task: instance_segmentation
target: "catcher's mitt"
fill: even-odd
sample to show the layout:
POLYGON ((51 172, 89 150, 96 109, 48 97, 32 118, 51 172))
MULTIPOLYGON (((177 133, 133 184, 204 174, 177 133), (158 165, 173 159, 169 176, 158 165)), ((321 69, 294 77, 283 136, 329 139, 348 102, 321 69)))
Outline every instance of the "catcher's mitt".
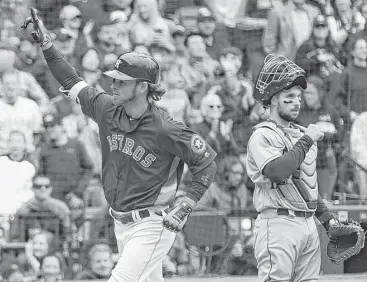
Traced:
POLYGON ((334 263, 338 264, 354 255, 358 254, 364 246, 365 240, 365 234, 363 229, 358 222, 354 222, 346 224, 337 222, 339 223, 330 226, 327 232, 330 240, 327 246, 327 250, 326 252, 329 259, 334 263))

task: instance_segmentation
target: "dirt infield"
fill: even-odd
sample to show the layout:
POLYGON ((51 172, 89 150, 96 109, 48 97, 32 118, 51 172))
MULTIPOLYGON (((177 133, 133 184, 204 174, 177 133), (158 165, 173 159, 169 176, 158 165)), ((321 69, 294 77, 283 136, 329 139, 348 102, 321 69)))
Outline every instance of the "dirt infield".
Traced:
MULTIPOLYGON (((225 276, 221 277, 215 276, 217 277, 210 276, 212 277, 204 277, 182 278, 174 278, 164 280, 170 282, 204 282, 208 281, 213 282, 256 282, 258 281, 256 276, 252 277, 248 276, 243 276, 231 277, 225 276)), ((358 282, 367 281, 367 273, 363 275, 360 274, 356 275, 325 275, 321 276, 319 282, 339 282, 343 281, 354 282, 358 282)))

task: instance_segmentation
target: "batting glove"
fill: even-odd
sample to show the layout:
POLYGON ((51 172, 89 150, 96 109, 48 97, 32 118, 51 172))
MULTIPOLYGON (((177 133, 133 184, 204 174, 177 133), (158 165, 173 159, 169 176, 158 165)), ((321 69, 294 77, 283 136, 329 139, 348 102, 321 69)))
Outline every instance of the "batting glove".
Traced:
POLYGON ((21 26, 22 29, 26 30, 29 24, 32 23, 33 25, 33 31, 31 34, 33 38, 36 42, 41 44, 41 47, 45 45, 50 42, 51 42, 51 38, 46 33, 46 29, 44 26, 42 21, 38 18, 36 9, 31 7, 30 9, 31 13, 31 17, 26 18, 26 19, 21 26))
POLYGON ((192 212, 196 204, 196 202, 188 197, 184 197, 180 203, 167 211, 167 213, 163 221, 163 225, 168 229, 171 231, 176 232, 176 233, 182 230, 189 216, 192 212))

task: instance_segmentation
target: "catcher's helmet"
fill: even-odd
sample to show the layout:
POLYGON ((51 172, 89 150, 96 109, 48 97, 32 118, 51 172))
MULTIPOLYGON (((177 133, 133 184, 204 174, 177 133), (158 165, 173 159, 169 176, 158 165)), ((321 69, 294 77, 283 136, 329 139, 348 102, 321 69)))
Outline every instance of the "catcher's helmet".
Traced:
POLYGON ((264 64, 258 76, 254 93, 254 97, 257 101, 262 102, 268 101, 270 98, 282 90, 290 88, 294 86, 299 86, 303 89, 307 89, 307 84, 305 76, 305 71, 297 65, 282 55, 276 55, 270 54, 264 59, 264 64))
POLYGON ((153 84, 157 84, 159 80, 159 74, 160 72, 158 63, 150 56, 145 54, 134 52, 128 52, 123 54, 117 59, 113 70, 107 71, 103 73, 112 78, 119 80, 142 80, 153 84))

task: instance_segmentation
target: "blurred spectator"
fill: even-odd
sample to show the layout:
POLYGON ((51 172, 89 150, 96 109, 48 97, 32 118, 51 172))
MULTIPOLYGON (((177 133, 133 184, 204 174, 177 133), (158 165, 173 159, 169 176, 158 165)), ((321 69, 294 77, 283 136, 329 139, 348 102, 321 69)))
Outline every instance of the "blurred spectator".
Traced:
POLYGON ((172 35, 173 40, 173 44, 175 48, 175 51, 173 57, 174 57, 177 64, 181 65, 185 62, 187 61, 188 56, 188 52, 185 45, 186 31, 184 27, 179 25, 176 25, 172 31, 171 35, 172 35))
POLYGON ((53 39, 53 43, 57 49, 61 54, 70 64, 75 65, 76 65, 76 58, 74 54, 75 50, 75 38, 71 31, 69 29, 63 28, 59 28, 54 30, 50 33, 51 38, 53 39))
POLYGON ((362 30, 363 30, 366 21, 359 11, 353 7, 351 0, 332 0, 331 2, 334 8, 334 12, 335 12, 333 16, 328 17, 328 22, 332 39, 340 46, 347 42, 348 38, 350 34, 354 34, 362 30))
POLYGON ((8 142, 9 154, 0 157, 0 181, 1 185, 0 208, 0 214, 7 215, 15 214, 16 210, 19 208, 23 201, 29 200, 32 196, 31 187, 33 178, 36 172, 36 168, 31 162, 30 156, 27 152, 25 135, 20 131, 11 131, 8 138, 8 142))
POLYGON ((322 78, 315 76, 310 76, 307 80, 308 83, 303 95, 304 101, 302 108, 297 119, 297 123, 307 128, 311 124, 317 124, 325 134, 323 140, 318 142, 318 155, 316 167, 317 167, 318 184, 320 195, 327 200, 331 200, 332 198, 337 178, 337 167, 335 146, 342 141, 341 139, 342 127, 341 120, 338 111, 329 102, 325 97, 325 85, 322 78))
POLYGON ((68 5, 63 7, 60 11, 59 17, 61 21, 63 27, 69 32, 73 39, 74 52, 79 52, 85 49, 84 48, 93 46, 93 40, 91 34, 92 30, 94 26, 94 21, 89 21, 85 23, 83 29, 81 29, 82 23, 82 15, 80 10, 76 6, 72 5, 68 5))
MULTIPOLYGON (((234 214, 237 212, 248 208, 249 204, 252 202, 252 198, 245 184, 247 180, 247 175, 246 170, 242 162, 238 157, 232 156, 227 156, 219 162, 217 173, 215 179, 196 206, 196 210, 212 210, 212 209, 224 212, 226 214, 234 214)), ((232 233, 229 239, 229 244, 225 250, 221 254, 213 256, 212 263, 210 267, 211 271, 218 271, 223 274, 225 262, 228 260, 228 252, 230 252, 232 248, 237 236, 232 233)), ((215 250, 219 246, 213 246, 215 250)))
POLYGON ((156 105, 161 108, 168 112, 169 114, 174 120, 179 121, 188 125, 189 120, 188 119, 191 109, 191 105, 187 93, 182 89, 183 81, 180 72, 180 68, 173 59, 168 61, 164 61, 161 67, 161 73, 162 85, 165 85, 166 92, 164 96, 162 96, 161 100, 156 102, 156 105))
POLYGON ((213 209, 221 211, 227 214, 246 209, 251 204, 252 198, 245 184, 247 180, 247 175, 245 167, 239 158, 234 156, 227 156, 218 163, 218 169, 215 181, 214 181, 198 203, 196 207, 198 209, 213 209))
MULTIPOLYGON (((18 72, 17 83, 19 90, 19 95, 29 98, 35 101, 41 108, 42 112, 48 112, 49 98, 45 92, 36 80, 30 73, 20 70, 18 72)), ((5 46, 0 46, 0 73, 15 71, 16 67, 17 55, 15 49, 10 48, 5 46)), ((0 92, 0 98, 4 94, 0 92)))
POLYGON ((310 38, 303 43, 298 50, 295 61, 299 66, 305 70, 308 75, 315 75, 323 77, 326 77, 334 73, 342 73, 343 67, 339 60, 339 50, 335 43, 331 38, 326 18, 322 15, 319 15, 315 20, 310 38))
POLYGON ((354 161, 362 167, 355 166, 354 177, 355 181, 358 186, 359 194, 364 197, 367 197, 367 142, 366 144, 367 136, 367 111, 360 114, 355 120, 352 125, 350 136, 350 148, 352 157, 354 161))
POLYGON ((142 44, 149 45, 154 42, 156 43, 160 43, 164 45, 168 44, 172 44, 171 29, 174 23, 162 18, 158 9, 158 0, 134 0, 134 6, 135 10, 129 22, 129 28, 130 36, 132 44, 142 44))
POLYGON ((11 264, 1 275, 0 273, 0 278, 2 277, 4 282, 23 282, 25 279, 24 275, 21 270, 17 264, 11 264))
POLYGON ((366 81, 367 73, 367 42, 361 38, 353 43, 351 51, 351 58, 347 66, 344 70, 342 74, 334 84, 340 88, 337 90, 331 90, 332 92, 337 94, 336 100, 336 104, 342 117, 346 119, 348 128, 350 129, 350 123, 355 119, 358 114, 367 110, 367 79, 366 81))
POLYGON ((81 77, 90 85, 96 88, 98 91, 102 92, 106 91, 102 88, 101 83, 102 72, 100 69, 102 63, 101 61, 102 59, 99 52, 94 48, 88 48, 80 55, 79 64, 79 72, 81 77))
POLYGON ((150 53, 147 46, 143 44, 136 44, 133 48, 133 50, 132 51, 145 54, 148 55, 150 55, 150 53))
POLYGON ((79 104, 73 102, 72 109, 72 114, 65 117, 62 120, 66 133, 69 138, 77 138, 83 143, 93 165, 93 171, 95 175, 100 175, 102 167, 102 163, 101 146, 99 138, 99 129, 97 123, 92 119, 88 116, 84 115, 79 104))
POLYGON ((349 48, 356 40, 361 38, 367 41, 367 1, 363 1, 362 5, 361 3, 360 10, 361 14, 365 20, 366 23, 365 24, 363 29, 359 31, 354 34, 350 34, 349 37, 349 48))
POLYGON ((116 42, 118 34, 118 30, 117 28, 116 21, 112 21, 109 19, 107 19, 95 25, 96 41, 94 46, 98 51, 103 61, 107 55, 112 54, 117 56, 122 52, 116 42))
POLYGON ((114 266, 112 259, 112 251, 110 247, 106 244, 97 244, 92 246, 88 253, 88 268, 78 275, 75 279, 78 280, 87 280, 108 279, 111 275, 111 273, 114 266))
POLYGON ((112 15, 117 12, 119 13, 123 12, 127 19, 130 19, 133 13, 133 8, 134 0, 104 0, 104 8, 107 12, 111 12, 112 15))
POLYGON ((209 83, 213 78, 214 73, 214 69, 218 66, 218 62, 212 59, 206 51, 206 46, 203 37, 199 33, 195 32, 190 32, 187 36, 185 40, 185 44, 187 48, 189 55, 188 59, 182 67, 181 71, 187 87, 187 92, 190 98, 191 103, 194 108, 199 108, 201 99, 206 93, 206 89, 209 83))
POLYGON ((162 63, 163 59, 168 59, 172 57, 173 50, 170 47, 170 46, 162 42, 163 43, 153 43, 148 46, 148 49, 151 56, 160 64, 162 63))
POLYGON ((64 273, 66 268, 66 263, 63 257, 58 253, 50 253, 43 258, 41 262, 39 280, 37 281, 44 282, 53 282, 62 281, 64 277, 64 273))
POLYGON ((240 6, 240 9, 244 9, 244 11, 239 11, 244 13, 243 17, 237 17, 235 21, 235 29, 230 29, 231 43, 242 50, 246 49, 248 53, 248 57, 250 61, 252 77, 253 81, 255 81, 265 58, 265 54, 263 50, 262 43, 263 32, 267 25, 268 21, 267 22, 268 15, 273 6, 273 0, 262 0, 264 1, 253 0, 241 1, 243 2, 247 2, 245 7, 240 6))
POLYGON ((68 30, 74 39, 78 39, 79 38, 82 20, 81 18, 82 16, 80 11, 76 6, 70 5, 65 5, 60 11, 59 17, 63 27, 64 28, 68 30))
POLYGON ((42 20, 45 26, 50 30, 57 29, 55 28, 59 28, 63 25, 62 24, 59 18, 59 13, 62 8, 63 7, 69 4, 69 0, 35 0, 34 2, 36 7, 38 11, 38 15, 42 20))
POLYGON ((252 131, 252 127, 255 121, 252 118, 251 114, 255 105, 255 101, 252 96, 253 88, 252 82, 248 79, 242 76, 239 71, 241 67, 243 54, 238 48, 230 47, 222 50, 220 57, 220 63, 224 72, 220 81, 219 85, 213 87, 207 92, 217 94, 221 99, 224 107, 222 120, 232 120, 233 126, 233 134, 235 142, 241 147, 241 152, 245 153, 246 151, 247 142, 249 139, 252 131))
MULTIPOLYGON (((84 200, 83 202, 84 193, 92 176, 93 166, 84 146, 78 139, 69 139, 59 117, 52 115, 46 115, 44 119, 44 125, 46 129, 47 143, 41 148, 40 155, 40 168, 39 173, 47 176, 51 179, 51 183, 54 188, 51 195, 55 198, 66 202, 70 208, 72 213, 72 219, 77 219, 82 220, 83 216, 84 200)), ((77 225, 82 224, 78 220, 77 225)))
POLYGON ((0 99, 0 111, 2 114, 0 117, 1 130, 0 137, 0 154, 6 153, 8 149, 6 144, 9 133, 11 130, 16 129, 21 130, 25 135, 27 145, 29 150, 34 149, 32 145, 33 141, 33 134, 42 130, 42 116, 40 108, 37 103, 27 98, 22 96, 22 89, 20 88, 19 81, 21 78, 21 73, 17 70, 10 70, 4 72, 1 79, 2 85, 2 96, 0 99))
POLYGON ((70 215, 70 210, 68 206, 63 202, 57 199, 52 198, 51 195, 53 188, 51 185, 50 179, 46 176, 41 175, 37 175, 33 178, 32 189, 34 196, 28 201, 23 203, 17 211, 16 215, 26 216, 32 213, 37 212, 49 212, 55 215, 62 221, 63 225, 63 232, 65 236, 70 230, 71 226, 70 215))
POLYGON ((41 263, 44 258, 49 254, 56 250, 56 243, 53 234, 47 231, 43 230, 38 230, 34 232, 34 233, 28 241, 25 247, 25 252, 18 255, 18 260, 21 267, 25 272, 26 276, 33 277, 37 277, 40 272, 41 268, 41 263))
POLYGON ((187 276, 196 274, 199 270, 200 262, 196 252, 194 255, 195 249, 192 245, 189 249, 185 242, 184 234, 178 233, 172 246, 170 250, 167 255, 163 261, 163 269, 164 277, 169 277, 175 274, 181 276, 187 276))
POLYGON ((214 60, 218 60, 220 53, 222 49, 231 46, 226 37, 222 36, 217 36, 215 33, 216 25, 216 21, 211 11, 207 7, 203 7, 198 10, 197 19, 197 27, 199 32, 205 41, 207 54, 208 53, 214 60))
MULTIPOLYGON (((39 44, 35 42, 30 36, 24 35, 20 40, 18 58, 18 67, 23 71, 29 73, 34 76, 37 81, 45 91, 49 97, 53 97, 59 94, 58 89, 54 90, 50 81, 47 76, 49 71, 46 63, 43 57, 39 44)), ((42 108, 43 112, 46 111, 42 108)))
POLYGON ((225 121, 221 120, 223 109, 223 104, 221 99, 218 95, 214 94, 208 94, 201 100, 201 110, 204 120, 200 123, 192 125, 192 129, 205 139, 208 143, 217 153, 216 161, 219 161, 224 158, 228 155, 239 155, 239 148, 234 139, 232 131, 233 121, 229 119, 225 121))
POLYGON ((20 33, 20 27, 22 23, 27 16, 28 15, 29 1, 2 0, 0 3, 0 41, 5 42, 13 43, 13 44, 18 42, 17 38, 20 33))
POLYGON ((303 0, 290 0, 283 4, 283 1, 273 1, 273 9, 269 12, 268 23, 263 36, 263 46, 266 54, 273 53, 282 54, 291 60, 295 59, 297 49, 301 46, 303 42, 307 40, 311 34, 314 19, 320 14, 320 11, 314 6, 308 4, 303 0))

